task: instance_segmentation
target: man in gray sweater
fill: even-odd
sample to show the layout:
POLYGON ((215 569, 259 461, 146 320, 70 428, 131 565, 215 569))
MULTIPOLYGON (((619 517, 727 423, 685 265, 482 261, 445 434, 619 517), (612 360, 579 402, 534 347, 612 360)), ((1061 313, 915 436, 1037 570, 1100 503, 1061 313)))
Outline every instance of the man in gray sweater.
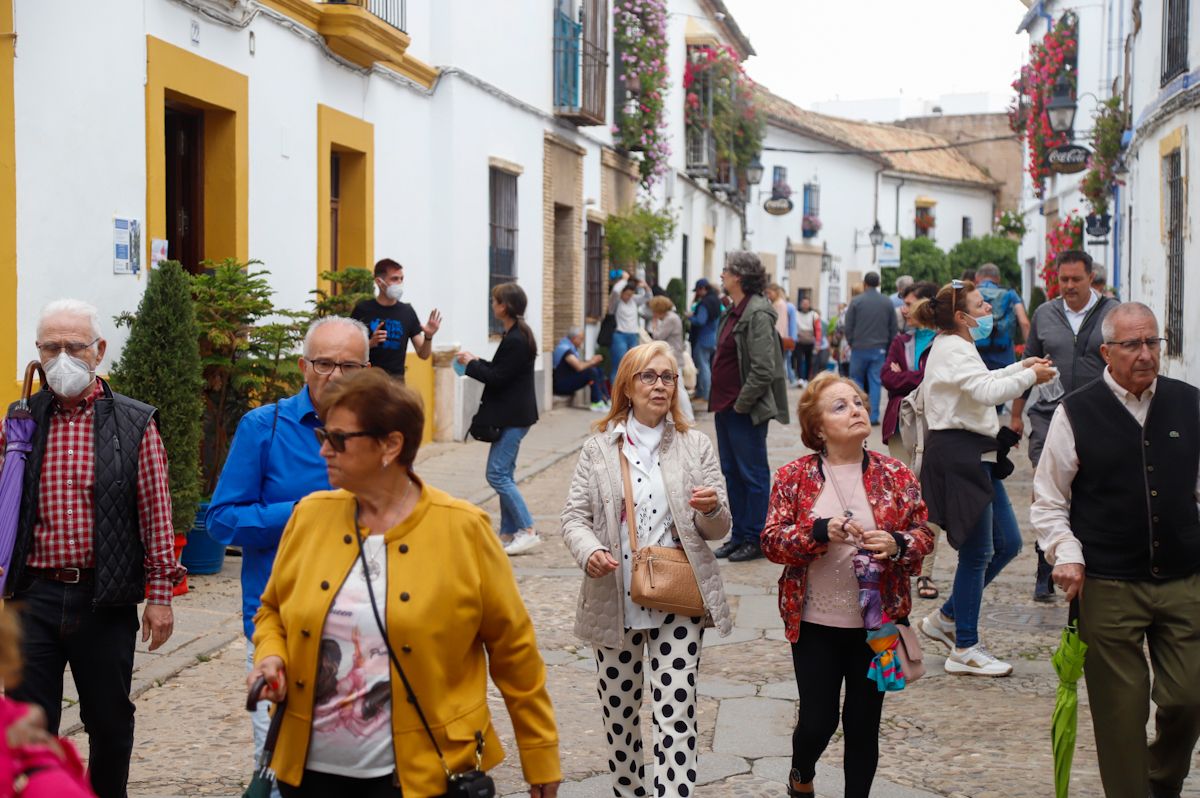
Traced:
MULTIPOLYGON (((1010 427, 1020 435, 1024 430, 1023 412, 1027 409, 1029 420, 1029 458, 1036 469, 1053 414, 1063 396, 1101 377, 1105 364, 1099 350, 1103 340, 1101 324, 1105 316, 1119 304, 1115 299, 1104 297, 1092 288, 1093 266, 1091 257, 1084 251, 1068 250, 1057 257, 1059 297, 1043 303, 1034 312, 1025 347, 1024 357, 1047 357, 1058 369, 1062 389, 1050 394, 1047 400, 1045 389, 1039 389, 1037 400, 1026 407, 1030 392, 1013 401, 1010 427)), ((1050 578, 1051 568, 1038 547, 1038 566, 1034 597, 1037 601, 1052 601, 1054 591, 1050 578)))
POLYGON ((888 347, 898 330, 896 314, 891 300, 879 292, 880 278, 877 272, 868 272, 864 278, 865 290, 852 300, 845 314, 845 337, 851 348, 850 361, 850 375, 869 395, 871 425, 879 425, 881 374, 888 347))

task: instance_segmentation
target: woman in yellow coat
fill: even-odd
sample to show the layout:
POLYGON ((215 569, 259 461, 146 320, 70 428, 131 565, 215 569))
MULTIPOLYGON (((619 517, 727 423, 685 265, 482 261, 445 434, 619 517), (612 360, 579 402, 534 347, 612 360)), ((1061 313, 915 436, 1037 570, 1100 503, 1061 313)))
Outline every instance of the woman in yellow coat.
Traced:
POLYGON ((255 665, 248 682, 265 677, 264 699, 286 702, 272 764, 283 796, 435 796, 447 793, 447 775, 473 769, 479 755, 485 771, 504 759, 486 703, 488 669, 507 704, 532 798, 554 798, 561 777, 556 726, 533 629, 506 556, 485 512, 422 483, 412 471, 424 424, 419 396, 377 369, 344 378, 327 392, 322 410, 325 426, 317 431, 334 490, 315 493, 298 503, 286 530, 254 624, 255 665), (390 657, 397 658, 443 755, 442 762, 390 657))

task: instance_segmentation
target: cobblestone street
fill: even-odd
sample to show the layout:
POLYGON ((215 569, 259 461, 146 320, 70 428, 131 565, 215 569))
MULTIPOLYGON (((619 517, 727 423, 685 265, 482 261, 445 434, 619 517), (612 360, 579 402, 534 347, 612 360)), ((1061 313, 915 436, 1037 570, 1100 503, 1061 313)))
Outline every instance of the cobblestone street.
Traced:
MULTIPOLYGON (((1014 676, 1005 679, 957 678, 943 674, 939 649, 926 645, 930 676, 885 701, 880 768, 873 795, 906 798, 934 795, 977 798, 1042 798, 1054 791, 1049 729, 1057 679, 1048 660, 1066 615, 1066 604, 1039 605, 1031 597, 1035 556, 1027 521, 1031 473, 1023 454, 1017 454, 1018 470, 1006 484, 1025 533, 1026 549, 986 593, 981 631, 992 652, 1014 664, 1014 676)), ((243 709, 245 644, 237 622, 237 559, 229 558, 220 576, 191 578, 192 593, 177 602, 178 648, 163 655, 139 655, 137 734, 130 791, 133 796, 239 795, 252 766, 249 722, 243 709)), ((717 796, 782 796, 796 709, 792 665, 775 604, 776 565, 763 561, 722 566, 736 620, 734 634, 722 640, 714 632, 706 636, 700 680, 701 794, 717 796)), ((546 415, 530 434, 522 454, 523 490, 546 544, 512 562, 538 634, 560 727, 566 798, 609 795, 606 751, 590 651, 571 634, 580 575, 560 540, 557 519, 585 426, 597 417, 579 411, 558 410, 546 415)), ((429 446, 417 469, 435 484, 481 501, 496 516, 499 511, 482 478, 482 444, 429 446)), ((1080 687, 1080 731, 1072 782, 1074 796, 1101 796, 1086 691, 1080 687)), ((492 691, 493 716, 510 758, 494 772, 502 796, 519 794, 523 787, 508 717, 498 694, 492 691)), ((840 734, 825 756, 816 781, 820 796, 841 796, 840 734)), ((772 426, 769 443, 774 466, 801 454, 797 429, 772 426)), ((950 584, 955 558, 948 546, 940 551, 934 576, 944 595, 950 584)), ((1183 795, 1200 797, 1200 776, 1194 772, 1183 795)), ((932 610, 936 603, 915 599, 914 619, 932 610)), ((711 416, 702 415, 700 428, 712 435, 711 416)), ((86 750, 86 737, 78 730, 73 739, 86 750)))

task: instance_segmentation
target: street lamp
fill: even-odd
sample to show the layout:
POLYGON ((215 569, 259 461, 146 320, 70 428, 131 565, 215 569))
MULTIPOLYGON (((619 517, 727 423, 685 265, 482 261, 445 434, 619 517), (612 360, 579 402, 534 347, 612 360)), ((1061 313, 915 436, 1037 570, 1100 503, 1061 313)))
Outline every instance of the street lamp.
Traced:
POLYGON ((746 168, 746 178, 749 185, 759 185, 764 175, 764 167, 758 155, 755 155, 753 159, 746 168))
POLYGON ((884 232, 881 227, 877 219, 869 234, 869 239, 873 247, 878 247, 883 243, 885 236, 884 232))
POLYGON ((830 273, 833 269, 833 255, 828 250, 827 242, 823 244, 821 260, 821 271, 825 273, 830 273))
POLYGON ((1077 106, 1075 100, 1072 96, 1072 91, 1069 79, 1064 75, 1060 75, 1054 85, 1050 101, 1045 105, 1051 130, 1055 133, 1065 133, 1072 130, 1077 106))

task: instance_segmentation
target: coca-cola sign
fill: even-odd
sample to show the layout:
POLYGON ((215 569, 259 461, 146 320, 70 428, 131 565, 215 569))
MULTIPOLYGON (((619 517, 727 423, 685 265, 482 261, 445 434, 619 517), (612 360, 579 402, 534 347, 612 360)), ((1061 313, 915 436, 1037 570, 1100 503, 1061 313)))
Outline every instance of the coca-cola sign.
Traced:
POLYGON ((1078 173, 1087 168, 1090 152, 1085 146, 1066 144, 1057 147, 1049 152, 1047 160, 1049 168, 1055 173, 1066 174, 1078 173))

